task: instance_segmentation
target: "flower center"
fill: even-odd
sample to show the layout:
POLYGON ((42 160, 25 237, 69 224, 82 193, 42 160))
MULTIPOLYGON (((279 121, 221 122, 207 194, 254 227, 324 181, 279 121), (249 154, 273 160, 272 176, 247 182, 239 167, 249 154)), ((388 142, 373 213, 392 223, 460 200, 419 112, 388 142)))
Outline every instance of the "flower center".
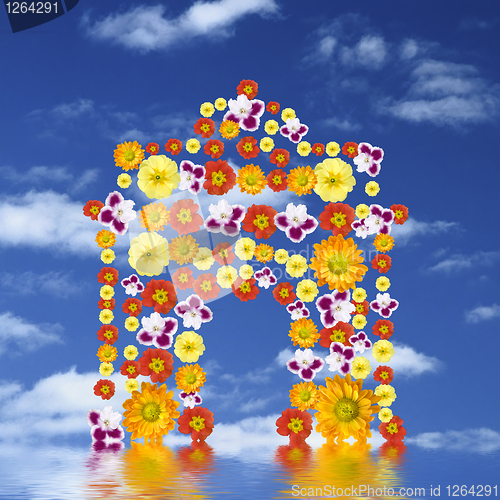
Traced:
POLYGON ((188 275, 186 273, 182 273, 179 277, 179 282, 184 283, 186 283, 188 280, 188 275))
POLYGON ((340 228, 346 224, 346 215, 340 212, 338 213, 334 213, 332 218, 331 219, 331 223, 335 225, 336 227, 340 228))
POLYGON ((130 365, 128 366, 126 371, 130 374, 134 374, 136 370, 134 365, 130 365))
POLYGON ((304 340, 309 338, 311 333, 309 329, 305 327, 302 327, 298 332, 298 337, 304 340))
POLYGON ((398 428, 396 423, 389 423, 386 428, 387 432, 389 432, 391 435, 396 433, 398 432, 398 428))
POLYGON ((257 184, 257 176, 253 174, 251 174, 247 176, 245 180, 246 184, 250 186, 255 186, 253 185, 257 184))
POLYGON ((282 184, 283 181, 281 176, 279 175, 275 175, 272 180, 273 184, 278 185, 282 184))
POLYGON ((155 290, 155 294, 153 294, 152 299, 161 305, 167 301, 168 299, 168 294, 165 290, 161 289, 159 290, 155 290))
POLYGON ((243 293, 247 293, 251 291, 251 287, 249 283, 248 282, 244 282, 240 287, 240 291, 243 293))
POLYGON ((125 152, 123 156, 126 161, 129 162, 133 161, 135 158, 135 153, 133 150, 129 150, 125 152))
POLYGON ((99 213, 100 211, 99 207, 95 206, 93 206, 90 208, 90 212, 95 215, 99 213))
POLYGON ((219 187, 221 187, 226 181, 226 175, 221 171, 217 171, 219 172, 213 172, 212 175, 212 183, 219 187))
POLYGON ((279 291, 279 295, 283 298, 287 298, 289 296, 289 292, 287 288, 283 288, 279 291))
POLYGON ((192 215, 189 209, 181 209, 179 213, 177 215, 178 221, 182 223, 183 224, 185 224, 192 221, 192 215))
POLYGON ((244 87, 244 92, 248 95, 250 95, 253 91, 253 87, 250 85, 248 85, 244 87))
POLYGON ((380 374, 380 378, 384 380, 387 380, 389 377, 389 375, 387 371, 382 371, 380 374))
POLYGON ((299 394, 299 398, 302 402, 306 403, 307 402, 311 399, 311 394, 309 390, 302 390, 299 394))
POLYGON ((110 391, 110 387, 107 385, 102 385, 100 391, 101 389, 101 393, 106 394, 108 394, 110 391))
POLYGON ((161 413, 161 409, 159 404, 155 402, 150 402, 146 404, 145 404, 142 410, 142 415, 144 419, 148 422, 156 422, 160 417, 161 413))
POLYGON ((159 373, 164 370, 164 362, 162 359, 158 358, 153 358, 152 357, 150 365, 149 363, 149 368, 156 373, 159 373))
POLYGON ((287 427, 295 433, 297 433, 303 430, 303 421, 298 418, 292 418, 291 420, 290 418, 290 422, 287 427))
POLYGON ((253 144, 250 142, 245 142, 243 146, 244 151, 247 152, 251 152, 253 149, 253 144))
POLYGON ((183 243, 179 245, 178 249, 178 253, 183 256, 188 254, 190 251, 190 249, 189 244, 185 243, 183 243))
POLYGON ((336 180, 335 177, 331 177, 330 179, 330 183, 333 184, 337 181, 336 180))
POLYGON ((341 398, 335 405, 333 410, 338 420, 342 422, 351 422, 356 419, 359 413, 359 408, 357 404, 353 400, 346 398, 341 398))
POLYGON ((276 159, 278 163, 283 163, 285 160, 285 155, 281 153, 276 155, 276 159))
POLYGON ((264 215, 256 215, 255 220, 254 218, 253 224, 259 228, 259 229, 263 229, 268 227, 269 225, 268 219, 270 218, 264 215))
POLYGON ((384 334, 387 334, 389 330, 388 326, 387 325, 383 325, 379 327, 379 331, 384 334))
POLYGON ((210 148, 211 153, 217 154, 219 151, 219 146, 217 144, 213 144, 210 148))
POLYGON ((201 125, 200 128, 203 132, 209 132, 210 130, 210 125, 206 123, 205 123, 201 125))
POLYGON ((333 331, 331 337, 330 335, 330 340, 333 342, 337 342, 344 343, 345 341, 345 335, 343 331, 341 330, 335 330, 337 331, 333 331))
POLYGON ((403 212, 400 210, 396 210, 395 214, 396 218, 401 219, 399 218, 403 218, 403 212))
POLYGON ((309 177, 306 175, 299 175, 297 179, 297 184, 302 187, 306 186, 309 182, 309 177))
POLYGON ((348 271, 349 265, 347 258, 342 254, 338 253, 328 259, 327 266, 330 272, 338 276, 345 274, 348 271))
POLYGON ((210 281, 205 279, 201 285, 201 289, 206 292, 212 290, 212 285, 210 281))
POLYGON ((197 381, 197 377, 195 373, 189 373, 185 375, 185 382, 190 385, 195 383, 197 381))
POLYGON ((192 417, 192 419, 190 423, 189 422, 190 427, 196 430, 197 431, 199 431, 205 428, 205 424, 204 423, 205 419, 201 417, 197 416, 198 417, 192 417))

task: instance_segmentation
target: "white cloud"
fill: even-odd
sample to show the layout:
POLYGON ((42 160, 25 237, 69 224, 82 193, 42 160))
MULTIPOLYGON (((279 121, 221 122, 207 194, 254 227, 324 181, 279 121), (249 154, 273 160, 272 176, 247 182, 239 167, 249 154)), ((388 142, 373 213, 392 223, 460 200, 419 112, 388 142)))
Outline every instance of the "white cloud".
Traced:
POLYGON ((418 44, 415 40, 411 39, 407 39, 402 42, 400 49, 400 57, 406 60, 414 58, 418 54, 419 50, 418 44))
POLYGON ((145 52, 164 49, 176 43, 184 43, 191 39, 202 36, 209 39, 232 36, 236 22, 251 14, 257 14, 263 17, 277 12, 278 6, 274 0, 247 0, 243 2, 239 0, 219 0, 212 2, 197 2, 176 18, 165 17, 166 9, 164 5, 135 7, 126 12, 110 14, 105 19, 92 22, 87 15, 83 21, 88 35, 99 40, 109 40, 125 47, 145 52))
POLYGON ((50 271, 42 274, 38 274, 31 271, 27 271, 23 273, 10 273, 6 272, 0 273, 0 283, 2 283, 2 293, 8 293, 18 295, 24 295, 47 294, 62 298, 67 298, 73 295, 79 294, 89 288, 88 282, 84 282, 76 283, 67 272, 50 271))
POLYGON ((494 304, 490 306, 479 306, 471 310, 465 312, 465 317, 467 322, 475 324, 479 322, 496 318, 500 317, 500 304, 494 304))
POLYGON ((337 39, 331 36, 326 36, 320 40, 318 47, 317 59, 322 60, 326 60, 332 56, 334 50, 337 45, 337 39))
POLYGON ((351 122, 351 121, 345 118, 343 119, 335 117, 332 117, 324 120, 324 124, 327 126, 331 126, 338 129, 346 131, 355 131, 360 129, 361 127, 359 124, 351 122))
POLYGON ((399 244, 405 245, 411 239, 416 236, 423 235, 432 235, 440 233, 446 233, 452 231, 457 231, 461 229, 459 223, 455 222, 440 221, 428 222, 418 221, 415 219, 410 217, 403 225, 399 225, 393 224, 391 234, 396 242, 399 244))
POLYGON ((347 47, 343 47, 340 53, 341 55, 341 61, 346 65, 361 66, 367 69, 379 69, 385 64, 388 53, 387 52, 387 46, 382 36, 366 35, 352 48, 347 47))
POLYGON ((438 271, 449 273, 473 267, 475 268, 481 265, 493 265, 498 258, 500 258, 500 251, 491 251, 487 252, 483 251, 478 251, 471 255, 456 254, 452 255, 433 266, 428 269, 431 271, 438 271))

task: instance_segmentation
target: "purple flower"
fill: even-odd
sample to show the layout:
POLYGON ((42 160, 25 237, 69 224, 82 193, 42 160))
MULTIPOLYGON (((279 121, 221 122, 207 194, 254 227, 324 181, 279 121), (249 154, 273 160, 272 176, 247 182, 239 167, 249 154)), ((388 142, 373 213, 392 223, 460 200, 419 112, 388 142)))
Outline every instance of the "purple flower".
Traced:
POLYGON ((286 364, 289 371, 295 374, 298 374, 301 379, 308 382, 313 380, 317 372, 318 372, 324 367, 324 361, 319 357, 315 357, 311 349, 306 349, 302 351, 298 348, 295 353, 295 357, 289 360, 286 364))
POLYGON ((356 334, 350 337, 349 341, 353 346, 353 347, 356 352, 363 353, 367 349, 372 348, 372 343, 364 332, 361 331, 356 334))
POLYGON ((254 275, 255 278, 259 287, 267 289, 271 286, 276 285, 277 279, 270 268, 266 266, 260 270, 255 272, 254 275))
POLYGON ((298 118, 294 118, 292 119, 287 119, 286 124, 280 128, 280 132, 282 136, 287 137, 294 143, 299 143, 303 136, 306 135, 309 129, 306 125, 301 124, 298 118))
POLYGON ((205 174, 205 168, 201 165, 196 165, 192 162, 188 160, 183 160, 180 164, 179 168, 179 172, 181 179, 179 186, 179 190, 187 190, 193 194, 197 194, 201 191, 202 187, 202 180, 205 174))
POLYGON ((202 403, 202 399, 198 392, 193 392, 187 393, 183 391, 179 395, 180 398, 183 402, 185 407, 191 408, 191 409, 195 407, 193 406, 199 405, 202 403))
POLYGON ((389 293, 378 293, 376 299, 370 303, 370 307, 373 311, 377 312, 384 318, 389 318, 394 310, 398 309, 399 302, 391 298, 389 293))
POLYGON ((274 221, 277 227, 284 232, 291 241, 297 243, 301 242, 307 234, 314 232, 318 225, 318 221, 313 217, 308 215, 306 205, 300 204, 296 206, 292 203, 289 203, 286 208, 286 211, 276 214, 274 218, 274 221))
POLYGON ((218 205, 212 204, 209 206, 210 215, 205 222, 205 228, 209 231, 215 233, 221 233, 227 236, 235 236, 240 232, 241 226, 241 222, 245 216, 245 207, 240 205, 231 205, 225 200, 223 199, 218 202, 218 205))
POLYGON ((239 95, 236 100, 230 99, 228 103, 229 111, 223 116, 223 121, 230 120, 239 124, 239 125, 242 130, 252 132, 258 129, 260 122, 260 118, 264 112, 265 108, 265 103, 259 99, 249 100, 246 95, 239 95))
POLYGON ((136 218, 137 214, 132 208, 135 204, 135 202, 131 200, 124 200, 123 196, 117 191, 108 194, 105 202, 105 206, 101 210, 98 216, 98 221, 103 225, 111 228, 116 233, 120 235, 125 234, 128 229, 128 222, 136 218))
POLYGON ((389 209, 385 209, 381 206, 373 203, 370 207, 370 214, 365 220, 364 218, 364 223, 368 230, 368 234, 390 234, 392 224, 394 220, 394 212, 389 209))
POLYGON ((363 143, 363 142, 358 145, 358 155, 352 160, 357 167, 357 172, 367 172, 371 177, 375 177, 379 174, 381 167, 381 161, 383 160, 384 152, 381 148, 371 146, 369 143, 363 143))
POLYGON ((355 231, 356 235, 356 237, 360 237, 363 239, 365 239, 369 233, 368 232, 368 228, 365 223, 366 219, 359 219, 361 220, 357 220, 352 223, 352 227, 355 231))
POLYGON ((125 293, 128 295, 134 296, 138 293, 141 293, 145 288, 143 284, 140 281, 137 275, 133 274, 127 278, 126 278, 121 281, 122 286, 125 288, 125 293))
POLYGON ((183 326, 187 328, 191 327, 197 330, 200 328, 202 323, 210 322, 213 318, 213 315, 210 309, 204 305, 204 301, 196 294, 192 294, 184 301, 180 302, 175 306, 174 310, 177 315, 183 319, 183 326))
POLYGON ((348 347, 338 342, 333 342, 330 346, 330 354, 324 359, 329 365, 329 371, 338 371, 342 374, 345 375, 350 372, 351 368, 351 364, 355 356, 355 352, 352 347, 348 347))
POLYGON ((124 438, 124 432, 121 426, 119 425, 122 418, 121 414, 117 412, 113 412, 111 406, 107 406, 102 411, 95 409, 90 409, 87 415, 87 420, 91 430, 92 442, 101 441, 108 445, 113 442, 120 441, 124 438))
POLYGON ((305 318, 309 317, 310 313, 309 311, 302 301, 297 300, 286 307, 287 310, 291 315, 292 322, 301 318, 305 318))
POLYGON ((351 313, 355 311, 355 306, 350 301, 350 291, 340 292, 336 290, 333 294, 326 294, 320 297, 316 301, 316 306, 321 316, 321 321, 325 328, 331 328, 339 321, 348 323, 350 320, 351 313))
POLYGON ((176 332, 178 327, 178 321, 174 318, 162 318, 160 314, 154 311, 149 318, 145 317, 142 318, 142 324, 143 328, 139 331, 136 338, 140 344, 149 346, 153 345, 158 348, 167 349, 171 347, 173 342, 173 336, 176 332))

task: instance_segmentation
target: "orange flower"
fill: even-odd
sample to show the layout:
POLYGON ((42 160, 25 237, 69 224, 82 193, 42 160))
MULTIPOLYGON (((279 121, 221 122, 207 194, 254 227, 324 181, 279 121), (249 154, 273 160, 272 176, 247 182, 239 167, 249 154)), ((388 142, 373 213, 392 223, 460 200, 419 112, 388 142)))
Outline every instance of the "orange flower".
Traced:
POLYGON ((99 347, 97 352, 97 356, 101 362, 112 362, 116 359, 118 355, 117 350, 115 347, 105 343, 99 347))
POLYGON ((312 147, 312 152, 318 156, 324 155, 325 147, 323 144, 319 143, 315 143, 312 147))
POLYGON ((104 341, 107 344, 111 345, 115 343, 118 338, 118 328, 112 325, 102 325, 98 331, 97 336, 100 341, 104 341))
POLYGON ((339 321, 334 327, 330 328, 324 328, 319 332, 320 334, 319 344, 324 347, 329 348, 332 342, 338 342, 343 344, 346 346, 350 346, 352 345, 349 340, 350 337, 355 334, 354 327, 349 323, 339 321))
POLYGON ((254 99, 258 92, 258 85, 255 81, 251 80, 242 80, 237 87, 237 95, 246 95, 249 100, 254 99))
POLYGON ((380 340, 387 340, 393 335, 394 329, 394 324, 389 320, 378 319, 372 329, 374 335, 380 336, 380 340))
POLYGON ((398 204, 394 204, 389 208, 394 212, 395 216, 394 222, 397 224, 402 224, 408 219, 409 213, 408 209, 406 206, 398 204))
POLYGON ((96 236, 95 240, 100 248, 102 248, 106 249, 111 247, 115 245, 116 241, 116 237, 114 232, 104 229, 98 232, 96 236))
POLYGON ((127 298, 122 306, 122 308, 123 312, 130 315, 130 316, 137 317, 142 311, 142 303, 139 299, 133 298, 127 298))
POLYGON ((273 293, 274 298, 282 305, 287 305, 295 301, 297 295, 293 291, 293 286, 289 282, 285 282, 279 284, 274 288, 273 293))
POLYGON ((198 295, 205 301, 216 298, 220 292, 220 287, 218 286, 216 277, 210 273, 206 273, 201 275, 195 280, 193 284, 193 288, 194 292, 198 295))
POLYGON ((150 376, 152 382, 159 382, 161 385, 172 374, 173 366, 173 357, 171 353, 163 349, 156 349, 148 348, 142 355, 138 362, 140 366, 139 371, 140 375, 146 376, 150 376))
POLYGON ((236 257, 232 250, 232 246, 227 242, 222 242, 215 247, 212 252, 214 259, 222 266, 228 265, 232 263, 236 257))
POLYGON ((112 381, 108 380, 100 379, 96 384, 93 389, 96 396, 100 396, 104 400, 108 400, 114 395, 115 391, 115 385, 112 381))
POLYGON ((204 138, 210 138, 213 134, 215 130, 215 123, 212 119, 208 118, 199 118, 194 125, 194 133, 199 134, 204 138))
POLYGON ((233 293, 242 301, 246 302, 249 300, 255 300, 259 293, 259 289, 256 285, 255 287, 256 279, 252 278, 248 280, 244 280, 239 276, 235 281, 232 286, 233 293))
POLYGON ((373 243, 378 252, 384 253, 390 250, 394 247, 394 239, 392 236, 385 234, 378 234, 375 238, 373 243))
POLYGON ((217 159, 221 157, 224 152, 224 144, 219 140, 213 140, 211 139, 205 144, 204 149, 205 154, 210 155, 213 159, 217 159))
POLYGON ((274 253, 273 247, 270 246, 265 244, 260 244, 255 247, 254 254, 255 257, 258 262, 266 263, 272 260, 274 253))
POLYGON ((387 366, 379 365, 381 366, 378 366, 373 375, 374 376, 374 380, 379 382, 383 385, 386 385, 391 383, 392 382, 394 373, 393 374, 393 369, 387 366))
POLYGON ((101 201, 95 200, 89 200, 83 208, 83 214, 88 217, 91 217, 91 220, 97 220, 97 218, 99 214, 101 209, 104 205, 101 201))
POLYGON ((182 148, 182 143, 180 140, 176 139, 169 139, 165 145, 165 150, 173 155, 177 155, 181 152, 182 148))
POLYGON ((146 147, 146 152, 147 152, 152 155, 154 155, 158 154, 159 150, 159 144, 152 142, 150 142, 146 147))
POLYGON ((274 222, 274 218, 278 211, 269 206, 263 205, 255 205, 255 204, 248 208, 245 217, 242 222, 242 227, 245 232, 254 232, 257 239, 268 239, 277 229, 277 228, 274 222))
POLYGON ((183 414, 178 418, 179 432, 186 434, 191 434, 192 441, 203 441, 213 432, 214 424, 214 418, 212 412, 205 408, 199 407, 193 408, 185 408, 183 414))
POLYGON ((350 158, 355 158, 358 154, 358 144, 354 142, 346 142, 343 147, 342 149, 342 153, 350 158))
POLYGON ((167 314, 175 305, 177 301, 176 293, 173 285, 171 282, 163 280, 151 280, 146 286, 145 290, 141 294, 143 301, 143 306, 148 307, 154 307, 154 311, 163 314, 167 314))
POLYGON ((317 179, 316 175, 309 165, 305 167, 298 167, 291 170, 287 177, 288 189, 293 192, 299 196, 301 196, 304 194, 311 194, 312 189, 317 185, 317 179))
POLYGON ((351 313, 352 315, 361 314, 365 316, 368 314, 369 310, 369 302, 365 299, 362 303, 358 303, 351 299, 351 303, 354 305, 356 309, 351 313))
POLYGON ((103 283, 108 285, 114 287, 118 281, 118 276, 119 276, 118 272, 115 268, 109 267, 103 267, 97 276, 97 280, 99 283, 103 283))
POLYGON ((378 254, 372 259, 371 264, 373 269, 378 269, 380 273, 386 273, 391 267, 391 257, 388 255, 378 254))
POLYGON ((203 219, 199 213, 198 214, 199 207, 193 200, 189 199, 181 200, 173 204, 169 212, 170 218, 169 223, 171 227, 181 235, 185 235, 197 232, 203 224, 203 219))
POLYGON ((208 161, 205 165, 206 169, 205 174, 205 181, 203 186, 208 194, 217 195, 225 194, 236 185, 236 175, 232 167, 228 165, 227 161, 223 160, 217 160, 215 161, 208 161))
POLYGON ((233 138, 238 136, 240 131, 239 125, 240 124, 231 120, 226 120, 221 123, 221 124, 219 128, 219 132, 221 133, 222 137, 230 140, 233 138))
POLYGON ((341 235, 345 237, 352 229, 351 225, 355 218, 355 210, 347 204, 339 203, 329 203, 324 210, 319 216, 320 223, 320 227, 325 230, 331 230, 334 236, 341 235))
POLYGON ((120 371, 122 375, 127 376, 128 379, 132 378, 136 379, 139 374, 140 368, 139 361, 127 360, 121 365, 120 371))
POLYGON ((268 175, 266 179, 267 181, 267 185, 275 192, 279 192, 287 189, 287 175, 282 169, 276 169, 271 171, 268 175))
POLYGON ((172 280, 177 289, 184 290, 191 288, 195 280, 192 275, 192 270, 187 267, 182 267, 175 271, 175 272, 172 276, 172 280))
POLYGON ((406 434, 406 430, 403 426, 403 420, 396 415, 388 422, 379 424, 379 432, 388 442, 393 441, 402 441, 406 434))
POLYGON ((246 159, 249 159, 257 157, 261 149, 257 145, 257 140, 252 137, 253 136, 249 136, 241 139, 236 146, 237 150, 242 157, 246 159))
POLYGON ((266 110, 274 115, 278 113, 280 109, 280 104, 274 101, 271 101, 267 104, 266 109, 266 110))
POLYGON ((303 411, 296 409, 287 408, 277 420, 276 423, 278 434, 290 437, 290 444, 296 445, 304 442, 305 439, 311 434, 312 428, 312 416, 307 411, 303 410, 303 411))
POLYGON ((277 165, 279 168, 283 168, 289 163, 290 155, 288 151, 284 149, 274 149, 270 155, 269 158, 270 162, 277 165))
POLYGON ((100 309, 105 309, 114 310, 115 306, 115 300, 114 298, 107 300, 105 300, 101 298, 98 303, 99 310, 100 309))

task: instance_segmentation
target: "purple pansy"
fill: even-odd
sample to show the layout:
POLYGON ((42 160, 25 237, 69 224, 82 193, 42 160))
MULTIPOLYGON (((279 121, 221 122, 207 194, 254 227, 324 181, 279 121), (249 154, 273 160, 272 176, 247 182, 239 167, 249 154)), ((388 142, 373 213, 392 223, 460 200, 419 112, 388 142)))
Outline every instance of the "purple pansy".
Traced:
POLYGON ((297 319, 305 318, 309 317, 310 313, 309 311, 302 301, 297 300, 286 307, 287 311, 290 313, 292 321, 299 320, 297 319))
POLYGON ((390 234, 392 224, 394 220, 394 212, 389 209, 385 209, 381 206, 373 203, 370 207, 370 214, 365 220, 364 218, 364 223, 368 230, 368 234, 390 234))
POLYGON ((124 200, 123 196, 117 191, 108 194, 105 202, 105 206, 101 210, 98 216, 98 221, 104 226, 108 227, 116 233, 120 235, 125 234, 128 229, 128 223, 132 220, 136 218, 137 214, 132 208, 135 204, 135 202, 131 200, 124 200))
POLYGON ((259 287, 267 289, 271 286, 276 285, 277 279, 270 268, 266 266, 260 270, 255 272, 254 275, 255 278, 259 287))
POLYGON ((366 334, 362 330, 356 334, 350 337, 349 341, 353 346, 353 347, 356 352, 363 353, 366 349, 370 349, 372 346, 372 342, 368 338, 366 334))
POLYGON ((397 300, 391 298, 389 293, 378 293, 375 300, 370 303, 370 307, 373 311, 377 312, 384 318, 389 318, 393 312, 398 308, 399 304, 397 300))
POLYGON ((289 371, 295 374, 298 374, 301 379, 307 382, 312 381, 317 373, 324 367, 324 361, 319 357, 315 357, 311 349, 306 349, 303 351, 298 348, 295 352, 295 357, 289 360, 286 364, 289 371))
POLYGON ((368 232, 368 228, 365 223, 366 219, 361 219, 357 220, 352 223, 352 227, 355 231, 356 237, 360 237, 363 239, 365 239, 369 233, 368 232))
POLYGON ((134 296, 138 293, 141 293, 145 288, 141 282, 137 275, 133 274, 127 278, 126 278, 121 281, 122 286, 125 288, 125 293, 128 295, 134 296))
POLYGON ((355 311, 355 306, 350 301, 350 291, 340 292, 336 290, 331 294, 326 294, 318 298, 315 303, 317 308, 320 313, 321 321, 325 328, 331 328, 339 321, 348 323, 350 321, 351 313, 355 311))
POLYGON ((302 137, 306 135, 309 129, 306 125, 300 123, 300 121, 297 117, 292 119, 287 119, 285 124, 280 129, 280 134, 285 137, 287 137, 294 143, 298 143, 301 141, 302 137))
POLYGON ((277 227, 284 232, 291 241, 297 243, 301 242, 307 234, 314 232, 318 225, 318 221, 313 217, 308 215, 306 205, 300 204, 296 206, 292 203, 289 203, 286 208, 285 212, 282 212, 275 215, 274 220, 277 227))
POLYGON ((265 108, 265 103, 262 101, 257 99, 249 100, 246 95, 239 95, 236 100, 231 98, 228 102, 229 111, 224 116, 222 121, 230 120, 239 124, 241 130, 252 132, 258 129, 260 122, 260 118, 264 112, 265 108))
POLYGON ((341 343, 337 342, 333 342, 330 346, 330 354, 325 358, 325 362, 329 364, 329 371, 338 371, 344 376, 351 371, 351 364, 355 356, 355 352, 353 348, 346 346, 341 343))
POLYGON ((358 172, 365 172, 372 177, 376 177, 379 173, 381 168, 381 163, 385 152, 380 148, 372 146, 368 143, 361 142, 358 146, 358 155, 353 160, 358 172))
POLYGON ((205 166, 195 164, 188 160, 183 160, 180 164, 179 168, 179 172, 181 180, 178 186, 180 190, 188 190, 192 194, 197 194, 201 191, 203 183, 205 172, 205 166))
POLYGON ((235 205, 230 205, 224 198, 218 202, 218 205, 212 204, 209 206, 210 215, 206 220, 204 225, 207 230, 214 233, 221 233, 227 236, 235 236, 240 232, 241 226, 241 222, 245 216, 245 207, 237 204, 235 205))
POLYGON ((124 433, 123 428, 119 425, 122 418, 121 414, 117 412, 113 412, 111 406, 107 406, 102 411, 95 409, 88 410, 87 419, 88 423, 91 428, 92 443, 98 441, 102 441, 107 445, 117 441, 121 441, 124 437, 124 433))
POLYGON ((153 345, 158 348, 167 349, 171 347, 173 342, 173 336, 176 332, 178 327, 178 321, 174 318, 162 318, 160 314, 154 311, 149 317, 142 317, 142 328, 137 335, 137 341, 143 345, 153 345))
POLYGON ((192 294, 184 301, 180 302, 175 306, 174 310, 177 315, 183 319, 183 325, 186 329, 191 327, 197 330, 201 327, 202 323, 210 322, 213 317, 212 311, 208 307, 204 305, 204 301, 196 294, 192 294))
POLYGON ((185 407, 192 409, 195 407, 193 406, 199 405, 202 403, 202 399, 198 392, 192 392, 188 393, 183 391, 179 395, 180 398, 183 402, 185 407))

